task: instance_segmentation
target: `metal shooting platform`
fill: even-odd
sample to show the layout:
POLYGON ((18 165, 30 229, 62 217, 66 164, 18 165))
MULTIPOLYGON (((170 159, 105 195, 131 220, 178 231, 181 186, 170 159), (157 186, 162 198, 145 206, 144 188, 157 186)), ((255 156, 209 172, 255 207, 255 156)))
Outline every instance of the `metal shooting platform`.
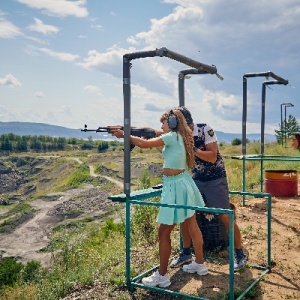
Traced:
MULTIPOLYGON (((139 282, 143 277, 155 270, 158 266, 152 268, 133 278, 131 276, 131 238, 130 234, 131 222, 130 224, 131 205, 159 206, 193 209, 201 212, 217 214, 229 214, 229 294, 230 300, 234 300, 234 212, 230 209, 221 209, 191 206, 185 206, 173 204, 163 204, 156 202, 146 200, 160 196, 162 188, 156 189, 152 188, 141 190, 131 192, 131 167, 130 158, 131 154, 130 147, 131 109, 130 69, 132 65, 131 61, 135 59, 154 57, 156 56, 169 58, 187 65, 194 69, 184 70, 179 73, 179 106, 184 106, 184 79, 187 74, 215 74, 218 78, 223 79, 217 72, 216 66, 210 66, 191 59, 182 55, 164 48, 160 48, 152 51, 145 51, 126 54, 123 57, 123 85, 124 107, 124 193, 117 195, 110 196, 109 199, 116 202, 125 203, 126 242, 126 285, 129 291, 133 292, 135 288, 139 288, 169 295, 189 299, 210 300, 202 297, 161 288, 146 286, 139 282)), ((234 191, 230 191, 231 194, 247 195, 257 197, 266 198, 268 203, 267 224, 267 249, 266 262, 264 266, 252 266, 262 270, 262 274, 250 284, 246 290, 236 299, 243 299, 248 292, 270 271, 271 261, 271 198, 271 194, 244 192, 234 191)))

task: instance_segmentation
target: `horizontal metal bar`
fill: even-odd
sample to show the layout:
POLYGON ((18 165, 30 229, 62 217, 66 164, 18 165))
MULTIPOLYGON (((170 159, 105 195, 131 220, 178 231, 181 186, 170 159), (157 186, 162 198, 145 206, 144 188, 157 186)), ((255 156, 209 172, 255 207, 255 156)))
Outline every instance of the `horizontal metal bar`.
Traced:
POLYGON ((271 271, 267 270, 265 271, 253 282, 248 287, 236 300, 239 300, 244 299, 244 298, 253 287, 262 280, 265 275, 271 271))
POLYGON ((185 56, 177 53, 168 49, 164 47, 155 50, 149 51, 143 51, 132 53, 124 54, 123 59, 129 60, 143 58, 158 56, 162 57, 163 56, 170 58, 177 61, 185 64, 196 69, 212 74, 216 74, 218 69, 214 66, 210 66, 206 64, 196 61, 185 56))
POLYGON ((244 78, 255 77, 271 77, 281 83, 287 85, 289 81, 277 75, 270 71, 268 71, 266 72, 249 73, 245 73, 243 76, 244 78))

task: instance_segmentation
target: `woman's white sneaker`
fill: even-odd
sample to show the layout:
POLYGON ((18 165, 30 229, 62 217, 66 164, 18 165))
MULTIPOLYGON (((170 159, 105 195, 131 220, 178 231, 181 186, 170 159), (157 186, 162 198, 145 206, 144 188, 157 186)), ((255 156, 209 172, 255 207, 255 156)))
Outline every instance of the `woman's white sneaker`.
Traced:
POLYGON ((151 276, 143 278, 142 281, 143 284, 149 286, 153 287, 157 286, 162 287, 167 287, 171 285, 171 282, 169 278, 166 274, 164 275, 160 275, 158 271, 158 270, 151 275, 151 276))
POLYGON ((201 276, 207 275, 208 274, 208 270, 204 263, 203 264, 199 264, 194 261, 191 262, 193 263, 188 264, 183 266, 183 271, 189 273, 196 273, 201 276))

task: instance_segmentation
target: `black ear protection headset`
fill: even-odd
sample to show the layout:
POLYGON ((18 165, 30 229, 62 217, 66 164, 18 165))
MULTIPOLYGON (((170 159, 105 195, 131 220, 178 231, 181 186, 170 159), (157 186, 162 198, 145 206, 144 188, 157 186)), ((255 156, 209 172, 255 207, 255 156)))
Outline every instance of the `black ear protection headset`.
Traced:
POLYGON ((191 114, 184 106, 180 106, 180 107, 175 108, 179 110, 180 110, 183 115, 185 118, 188 125, 189 125, 193 124, 193 120, 191 114))
POLYGON ((176 116, 173 111, 172 109, 169 113, 167 120, 168 125, 171 130, 175 130, 176 129, 178 125, 178 121, 176 116))

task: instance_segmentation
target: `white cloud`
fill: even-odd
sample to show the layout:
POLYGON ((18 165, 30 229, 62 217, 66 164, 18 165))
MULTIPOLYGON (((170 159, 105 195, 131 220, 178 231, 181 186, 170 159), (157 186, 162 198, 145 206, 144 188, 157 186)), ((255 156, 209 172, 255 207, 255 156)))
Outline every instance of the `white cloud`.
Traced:
POLYGON ((25 36, 25 38, 29 40, 37 43, 43 45, 48 45, 49 43, 48 41, 40 39, 35 37, 29 36, 25 36))
MULTIPOLYGON (((76 78, 82 82, 75 86, 79 89, 87 82, 92 82, 96 85, 87 85, 83 88, 92 95, 78 90, 81 106, 83 96, 86 100, 85 106, 76 110, 76 101, 74 98, 73 117, 67 118, 68 109, 64 113, 56 111, 45 113, 44 118, 56 122, 73 123, 80 119, 100 125, 116 121, 123 116, 122 83, 122 75, 123 55, 137 51, 152 50, 163 47, 209 65, 216 65, 219 73, 225 77, 224 81, 218 80, 215 75, 196 76, 185 85, 186 105, 194 112, 196 121, 210 123, 216 131, 218 127, 230 132, 241 131, 242 88, 242 74, 249 72, 273 71, 281 77, 290 79, 290 84, 297 88, 299 84, 297 73, 300 58, 298 33, 300 29, 300 17, 299 0, 274 0, 271 5, 268 0, 254 1, 245 1, 233 0, 229 2, 222 0, 162 0, 157 6, 158 11, 162 2, 172 4, 173 11, 162 17, 143 20, 151 24, 148 30, 138 24, 134 27, 128 26, 124 32, 118 24, 119 18, 112 18, 117 14, 106 11, 105 16, 95 11, 89 19, 84 20, 72 19, 67 22, 51 18, 51 23, 61 27, 61 33, 50 41, 52 46, 38 45, 43 48, 27 47, 23 40, 20 48, 33 56, 43 53, 62 61, 70 61, 91 72, 79 70, 76 78), (86 52, 85 57, 79 61, 79 56, 70 53, 58 52, 50 49, 62 49, 68 33, 68 49, 76 49, 74 53, 86 52), (103 25, 104 30, 100 35, 104 37, 100 44, 94 37, 97 35, 89 26, 90 22, 103 25), (94 71, 100 72, 101 81, 89 80, 90 75, 94 76, 94 71), (101 115, 101 124, 98 123, 99 114, 95 113, 101 107, 105 113, 101 115), (120 86, 109 87, 108 81, 118 83, 120 86), (107 16, 110 23, 113 19, 116 29, 108 25, 107 16), (70 34, 69 29, 75 30, 70 34), (96 98, 95 94, 102 95, 96 98)), ((132 104, 132 124, 149 126, 158 123, 161 112, 178 104, 178 72, 189 67, 166 57, 153 57, 132 60, 131 76, 132 104)), ((78 13, 68 9, 68 4, 82 12, 86 11, 87 1, 31 0, 15 0, 49 15, 62 17, 70 15, 79 17, 78 13)), ((260 128, 261 84, 263 78, 248 81, 248 129, 260 128)), ((297 96, 295 92, 289 94, 291 100, 282 91, 280 98, 277 87, 270 96, 267 90, 267 107, 272 124, 277 124, 280 100, 293 101, 297 96)), ((14 24, 30 24, 33 10, 24 10, 27 20, 19 18, 14 24)), ((33 25, 44 34, 51 34, 48 25, 36 21, 33 25)), ((5 38, 21 35, 21 29, 15 27, 5 38)), ((3 41, 11 44, 16 43, 18 39, 3 41)), ((2 50, 13 49, 14 45, 8 45, 2 50)), ((36 63, 39 57, 31 57, 36 63)), ((121 19, 123 12, 117 12, 121 19)), ((49 99, 51 93, 45 90, 49 99)), ((64 68, 72 65, 61 64, 64 68)), ((280 89, 288 90, 288 86, 280 89)), ((62 102, 67 100, 62 97, 62 102)))
POLYGON ((122 66, 122 57, 126 52, 127 54, 128 50, 122 49, 112 48, 107 50, 107 52, 99 52, 96 50, 90 50, 88 53, 87 57, 83 59, 83 61, 76 64, 86 69, 95 70, 108 73, 118 78, 119 78, 121 73, 120 73, 122 66))
POLYGON ((240 118, 242 110, 242 104, 237 97, 231 94, 226 94, 225 92, 221 91, 214 92, 206 90, 203 95, 202 102, 206 103, 207 107, 209 107, 211 113, 218 114, 216 115, 221 115, 223 119, 235 119, 238 117, 240 118))
POLYGON ((45 96, 43 92, 39 91, 38 90, 35 94, 35 97, 40 98, 44 98, 45 96))
POLYGON ((64 106, 60 107, 58 111, 60 114, 69 116, 69 117, 73 115, 72 109, 73 108, 67 105, 62 105, 64 106))
POLYGON ((79 55, 77 55, 65 52, 56 52, 50 49, 46 48, 37 48, 33 47, 31 48, 33 52, 34 53, 35 53, 34 51, 41 53, 43 53, 61 61, 67 61, 71 62, 74 61, 79 58, 79 55))
POLYGON ((5 78, 0 78, 0 86, 8 86, 13 88, 22 86, 22 85, 13 75, 9 74, 4 77, 5 78))
POLYGON ((17 0, 19 3, 24 4, 32 8, 41 10, 43 13, 52 16, 64 17, 69 16, 73 16, 81 18, 86 17, 88 16, 88 12, 85 6, 87 1, 85 0, 70 1, 64 0, 55 0, 57 1, 49 0, 42 0, 44 1, 36 0, 17 0))
POLYGON ((19 28, 15 26, 15 25, 8 21, 0 19, 0 38, 9 39, 11 39, 21 35, 23 35, 19 28))
POLYGON ((28 27, 29 30, 38 32, 43 34, 46 35, 54 33, 58 33, 59 32, 59 28, 55 26, 49 25, 44 24, 40 19, 34 18, 35 24, 33 24, 29 26, 28 27))
POLYGON ((15 118, 15 114, 6 109, 6 107, 2 105, 0 105, 0 117, 1 121, 5 121, 5 123, 8 119, 8 121, 17 120, 19 119, 15 118))
MULTIPOLYGON (((134 70, 132 68, 132 77, 134 77, 135 83, 141 85, 145 84, 150 90, 150 85, 152 91, 168 93, 173 95, 174 84, 178 74, 173 65, 173 67, 158 62, 163 58, 158 57, 157 60, 146 58, 133 60, 132 63, 134 70)), ((122 75, 123 55, 136 52, 135 48, 126 49, 115 46, 104 52, 99 52, 95 50, 88 51, 88 56, 81 62, 76 64, 86 69, 95 70, 109 74, 117 78, 121 78, 122 75)), ((174 62, 169 60, 170 65, 174 64, 174 62)), ((138 51, 147 51, 147 49, 141 49, 138 51)), ((155 48, 150 49, 155 51, 155 48)), ((168 59, 164 58, 162 59, 166 60, 168 59)))
POLYGON ((97 31, 104 31, 103 28, 103 26, 99 25, 91 25, 91 28, 96 30, 97 31))
POLYGON ((84 90, 88 91, 90 93, 95 94, 99 96, 101 95, 101 89, 95 86, 92 85, 88 85, 84 87, 84 90))

